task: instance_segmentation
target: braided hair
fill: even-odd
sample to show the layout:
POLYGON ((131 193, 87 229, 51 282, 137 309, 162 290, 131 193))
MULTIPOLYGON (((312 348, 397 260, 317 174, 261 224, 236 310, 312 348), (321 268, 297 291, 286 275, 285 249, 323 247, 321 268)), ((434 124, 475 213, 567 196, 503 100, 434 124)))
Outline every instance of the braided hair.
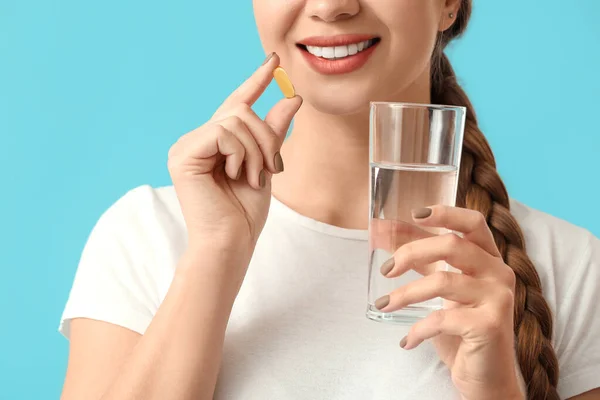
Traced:
POLYGON ((517 359, 528 391, 528 398, 537 400, 552 399, 559 399, 556 388, 558 379, 558 362, 551 343, 553 318, 550 308, 543 296, 540 278, 532 262, 526 252, 524 236, 518 223, 510 211, 509 197, 506 188, 497 171, 494 155, 483 133, 479 128, 473 107, 464 91, 460 86, 450 62, 444 51, 448 43, 464 32, 470 18, 472 7, 472 0, 463 0, 452 27, 438 35, 438 43, 432 56, 431 81, 431 101, 438 104, 460 105, 467 108, 467 113, 457 201, 457 206, 477 210, 484 215, 503 259, 514 270, 516 277, 514 323, 517 359))

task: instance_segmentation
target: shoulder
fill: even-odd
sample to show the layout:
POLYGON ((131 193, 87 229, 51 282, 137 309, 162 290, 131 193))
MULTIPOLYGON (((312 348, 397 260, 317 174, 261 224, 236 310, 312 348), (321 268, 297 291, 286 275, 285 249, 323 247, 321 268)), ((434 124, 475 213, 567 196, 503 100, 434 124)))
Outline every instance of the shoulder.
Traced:
POLYGON ((70 321, 74 318, 84 317, 109 322, 140 333, 144 332, 167 292, 175 265, 186 245, 185 227, 173 187, 154 188, 144 185, 128 191, 111 205, 100 217, 91 231, 81 255, 67 303, 64 310, 59 329, 67 338, 70 333, 70 321))
POLYGON ((159 187, 155 188, 148 185, 142 185, 127 192, 119 198, 100 216, 89 236, 80 261, 84 264, 90 262, 96 264, 101 261, 105 264, 97 268, 109 268, 108 263, 114 268, 114 264, 118 264, 129 269, 150 268, 160 271, 166 266, 172 267, 184 250, 187 243, 187 237, 185 225, 176 195, 172 186, 159 187))
MULTIPOLYGON (((560 313, 561 309, 567 308, 570 304, 565 301, 571 294, 571 290, 579 285, 584 284, 590 273, 598 274, 598 271, 594 271, 594 264, 598 263, 598 255, 599 240, 590 231, 566 221, 530 207, 515 200, 511 200, 511 211, 519 223, 524 234, 527 254, 533 262, 540 277, 545 296, 556 313, 560 313)), ((600 290, 600 282, 588 282, 598 287, 594 288, 600 290)))
POLYGON ((99 219, 96 228, 109 229, 116 235, 121 236, 123 240, 134 241, 146 241, 153 242, 174 236, 178 237, 185 225, 174 188, 172 186, 154 187, 147 185, 141 185, 127 192, 110 206, 99 219))
POLYGON ((597 377, 600 372, 600 341, 596 332, 600 332, 600 308, 597 304, 597 297, 600 290, 600 240, 587 230, 565 221, 529 207, 516 201, 511 201, 511 211, 521 226, 525 237, 527 253, 533 262, 539 274, 544 295, 552 311, 554 319, 553 330, 553 343, 561 370, 558 388, 561 398, 569 398, 597 387, 597 377))
POLYGON ((181 213, 173 186, 155 187, 148 185, 142 185, 128 191, 113 204, 105 213, 105 215, 112 216, 126 216, 130 219, 154 217, 158 219, 165 217, 175 218, 181 218, 181 213))
POLYGON ((576 245, 579 240, 592 238, 593 236, 589 231, 572 223, 528 206, 516 200, 511 199, 511 211, 520 224, 528 241, 533 241, 534 236, 538 236, 541 240, 555 239, 554 240, 562 239, 567 244, 576 245))
MULTIPOLYGON (((533 262, 541 279, 545 297, 558 308, 558 304, 562 307, 569 305, 563 300, 570 295, 570 290, 588 277, 590 273, 598 274, 594 265, 598 264, 598 250, 600 242, 590 231, 569 222, 535 209, 515 200, 511 200, 511 211, 517 220, 524 234, 527 254, 533 262)), ((592 283, 600 290, 600 281, 592 283)))
POLYGON ((519 223, 525 237, 527 252, 534 262, 540 275, 546 275, 563 276, 567 278, 568 272, 565 268, 573 269, 576 263, 580 263, 593 246, 597 244, 598 240, 590 231, 569 222, 530 207, 516 200, 511 200, 511 211, 519 223))

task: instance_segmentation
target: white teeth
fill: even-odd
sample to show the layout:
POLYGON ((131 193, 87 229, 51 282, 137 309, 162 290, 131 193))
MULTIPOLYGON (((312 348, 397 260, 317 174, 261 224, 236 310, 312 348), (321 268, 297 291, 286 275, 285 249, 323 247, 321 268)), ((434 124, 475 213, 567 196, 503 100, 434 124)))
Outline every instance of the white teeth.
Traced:
POLYGON ((322 49, 321 47, 322 53, 321 57, 329 59, 331 59, 335 58, 335 52, 334 47, 323 47, 322 49))
POLYGON ((306 46, 307 51, 315 56, 324 58, 329 59, 337 59, 344 58, 349 56, 354 55, 368 48, 373 45, 374 41, 372 40, 367 40, 362 42, 343 46, 327 47, 310 46, 306 46))
POLYGON ((321 57, 322 55, 322 47, 311 46, 307 46, 307 50, 312 54, 316 56, 321 57))
POLYGON ((358 49, 358 45, 356 44, 350 44, 352 45, 348 45, 348 54, 351 55, 357 54, 359 50, 358 49))
POLYGON ((340 58, 347 57, 349 53, 349 51, 348 46, 336 46, 334 49, 334 53, 336 58, 340 58))

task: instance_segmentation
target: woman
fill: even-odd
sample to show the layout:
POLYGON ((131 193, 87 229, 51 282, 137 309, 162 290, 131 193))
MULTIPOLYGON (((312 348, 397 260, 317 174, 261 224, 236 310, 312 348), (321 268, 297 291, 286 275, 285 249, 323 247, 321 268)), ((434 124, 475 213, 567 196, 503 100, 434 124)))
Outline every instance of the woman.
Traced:
POLYGON ((472 108, 442 49, 467 28, 472 0, 254 0, 255 16, 265 50, 272 53, 261 67, 225 101, 208 123, 183 136, 169 151, 169 169, 175 186, 155 189, 146 186, 130 191, 101 217, 85 248, 60 328, 72 342, 63 399, 523 399, 600 399, 600 318, 593 296, 600 288, 600 242, 591 233, 510 200, 495 168, 494 157, 478 125, 472 108), (437 312, 407 329, 371 322, 364 317, 368 189, 368 105, 370 100, 465 105, 468 112, 457 209, 438 206, 416 211, 414 222, 426 226, 443 226, 464 233, 423 239, 397 249, 395 260, 447 259, 464 274, 433 274, 390 294, 381 308, 388 312, 407 304, 439 296, 459 302, 459 308, 437 312), (280 64, 286 68, 302 98, 282 99, 262 121, 250 110, 280 64), (281 145, 294 116, 293 135, 281 145))

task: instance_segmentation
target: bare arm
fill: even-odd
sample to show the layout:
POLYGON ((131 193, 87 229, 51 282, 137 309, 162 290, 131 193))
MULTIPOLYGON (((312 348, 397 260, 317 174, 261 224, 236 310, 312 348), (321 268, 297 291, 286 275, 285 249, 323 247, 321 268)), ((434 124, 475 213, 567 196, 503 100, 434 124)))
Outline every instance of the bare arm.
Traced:
POLYGON ((246 267, 246 257, 236 257, 230 252, 204 250, 183 256, 169 291, 147 330, 143 336, 124 328, 104 322, 87 319, 77 319, 72 321, 69 363, 62 400, 81 399, 100 399, 104 400, 123 399, 212 399, 221 362, 225 331, 233 303, 241 282, 226 275, 224 272, 246 267))
MULTIPOLYGON (((70 360, 62 400, 96 399, 109 400, 122 399, 165 400, 212 399, 221 362, 225 331, 234 301, 242 282, 255 245, 266 221, 271 195, 270 181, 272 175, 283 171, 280 149, 292 120, 302 103, 300 96, 282 99, 274 105, 263 121, 251 108, 273 78, 273 72, 279 65, 280 58, 273 52, 250 78, 237 88, 219 108, 211 120, 181 137, 169 150, 168 167, 187 228, 188 244, 210 244, 188 251, 180 261, 169 291, 143 336, 117 326, 87 319, 72 320, 70 360)), ((107 241, 124 254, 119 257, 128 258, 127 236, 122 230, 126 224, 119 223, 114 227, 109 219, 103 223, 102 233, 92 240, 96 251, 103 252, 107 241)), ((95 284, 91 277, 85 285, 95 284)), ((92 262, 94 268, 104 267, 92 262)))

